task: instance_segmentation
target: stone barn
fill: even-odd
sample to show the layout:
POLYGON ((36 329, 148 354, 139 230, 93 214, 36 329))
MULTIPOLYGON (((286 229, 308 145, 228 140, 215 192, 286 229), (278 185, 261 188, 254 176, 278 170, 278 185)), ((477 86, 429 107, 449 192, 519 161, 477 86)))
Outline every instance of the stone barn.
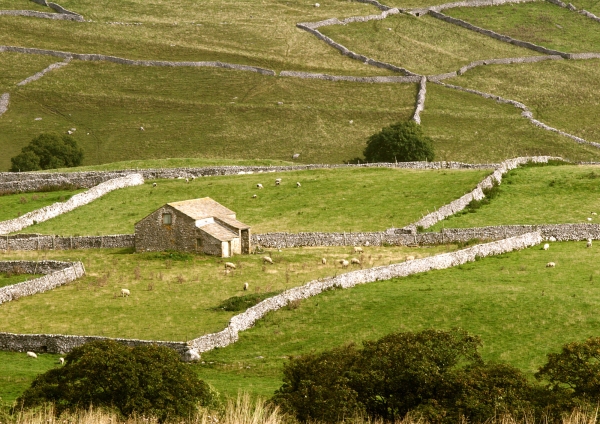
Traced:
POLYGON ((135 224, 135 248, 137 252, 173 250, 204 253, 224 257, 230 257, 236 254, 250 254, 250 227, 237 220, 235 213, 209 197, 204 198, 168 203, 158 209, 135 224))

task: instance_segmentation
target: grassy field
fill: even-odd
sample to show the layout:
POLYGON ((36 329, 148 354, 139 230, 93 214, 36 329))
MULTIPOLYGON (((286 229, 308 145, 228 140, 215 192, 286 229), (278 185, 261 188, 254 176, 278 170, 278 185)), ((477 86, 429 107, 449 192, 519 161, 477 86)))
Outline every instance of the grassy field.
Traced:
MULTIPOLYGON (((466 162, 499 162, 506 158, 536 155, 548 155, 564 157, 576 161, 598 161, 600 157, 600 149, 575 143, 568 138, 537 128, 521 116, 521 110, 509 105, 503 104, 468 93, 447 88, 429 83, 427 87, 427 93, 425 109, 421 116, 424 132, 433 139, 437 160, 458 160, 466 162)), ((568 102, 561 104, 557 103, 545 103, 546 107, 559 109, 565 113, 561 122, 571 119, 576 123, 588 122, 589 134, 599 129, 594 124, 595 113, 587 116, 585 112, 592 112, 594 107, 578 106, 568 102), (582 113, 566 113, 569 108, 582 113)), ((477 86, 478 89, 509 96, 514 93, 503 93, 490 83, 486 87, 477 86)), ((450 83, 471 87, 476 84, 467 84, 461 79, 454 79, 450 83)), ((598 100, 586 95, 581 101, 592 103, 598 100)), ((492 67, 484 69, 493 75, 492 67)), ((490 77, 486 82, 497 81, 490 77)), ((547 123, 557 125, 553 120, 547 123)), ((569 129, 578 124, 570 124, 569 129)), ((582 93, 584 88, 575 91, 582 93)), ((507 79, 506 86, 511 86, 507 79)))
POLYGON ((449 9, 446 13, 451 16, 465 20, 477 26, 492 30, 517 39, 534 43, 555 50, 572 53, 585 52, 600 52, 600 33, 598 29, 598 23, 586 17, 547 2, 541 1, 516 5, 505 5, 489 7, 467 8, 457 8, 449 9))
POLYGON ((32 233, 74 235, 100 235, 132 233, 134 224, 167 202, 204 197, 210 197, 235 211, 239 220, 252 226, 253 233, 284 231, 292 232, 305 231, 379 231, 392 227, 401 227, 417 220, 424 214, 452 201, 475 187, 491 171, 485 170, 458 170, 424 171, 381 168, 348 169, 304 171, 220 177, 200 178, 186 184, 184 180, 158 180, 156 189, 152 187, 153 180, 143 185, 114 191, 87 205, 48 221, 27 228, 25 232, 32 233), (281 186, 276 187, 273 180, 278 177, 283 179, 281 186), (262 183, 266 189, 256 190, 256 183, 262 183), (302 187, 296 188, 296 181, 301 182, 302 187))
POLYGON ((2 52, 0 55, 0 93, 9 92, 16 88, 16 84, 22 81, 28 77, 42 70, 52 63, 57 62, 57 59, 46 56, 28 55, 13 53, 2 52))
POLYGON ((50 13, 54 13, 54 9, 40 5, 29 0, 0 0, 0 10, 30 10, 50 13))
POLYGON ((0 273, 0 287, 3 287, 23 282, 32 279, 40 277, 42 275, 28 274, 8 274, 0 273))
POLYGON ((320 31, 355 52, 403 67, 413 72, 428 75, 454 71, 473 61, 483 59, 537 55, 529 50, 508 44, 428 16, 416 17, 409 15, 394 15, 383 20, 325 27, 320 28, 320 31))
POLYGON ((594 14, 598 16, 600 13, 600 3, 596 0, 578 0, 573 3, 578 9, 583 9, 594 14))
POLYGON ((600 130, 596 117, 600 112, 600 60, 570 61, 548 61, 535 64, 481 67, 472 70, 460 77, 451 79, 448 83, 492 93, 524 103, 531 109, 535 117, 545 123, 590 141, 600 142, 600 130), (517 79, 520 84, 513 84, 517 79))
POLYGON ((67 200, 73 195, 85 190, 77 190, 75 191, 58 191, 43 193, 26 193, 0 196, 0 221, 12 219, 29 212, 57 202, 63 202, 67 200))
POLYGON ((600 168, 593 166, 551 166, 518 169, 509 173, 500 186, 500 193, 489 205, 483 206, 473 213, 466 213, 451 217, 437 224, 430 229, 437 230, 443 227, 454 228, 463 228, 493 225, 518 224, 587 223, 590 217, 594 223, 600 222, 598 216, 590 214, 593 212, 600 213, 600 168))
POLYGON ((293 153, 301 153, 300 160, 305 163, 340 162, 361 155, 368 136, 393 122, 408 119, 413 113, 417 89, 415 84, 363 84, 269 77, 253 73, 209 68, 148 68, 102 63, 74 62, 44 78, 12 92, 9 110, 0 119, 0 145, 7 154, 0 157, 0 169, 8 169, 12 157, 35 136, 44 131, 63 133, 73 127, 77 129, 73 136, 85 150, 84 166, 126 160, 155 159, 170 157, 290 160, 293 153))

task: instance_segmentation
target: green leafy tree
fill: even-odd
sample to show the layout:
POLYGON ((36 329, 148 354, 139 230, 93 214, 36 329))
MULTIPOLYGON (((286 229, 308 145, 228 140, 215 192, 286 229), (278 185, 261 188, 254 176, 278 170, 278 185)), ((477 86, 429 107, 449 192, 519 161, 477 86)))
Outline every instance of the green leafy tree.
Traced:
POLYGON ((10 159, 13 167, 9 170, 13 172, 24 171, 31 171, 67 167, 72 167, 81 165, 83 158, 83 150, 78 147, 76 141, 68 135, 59 136, 54 134, 41 134, 33 139, 27 146, 23 147, 20 154, 10 159))
POLYGON ((406 121, 397 123, 383 128, 380 132, 370 136, 367 142, 367 146, 363 153, 367 162, 384 162, 432 161, 434 158, 434 152, 432 140, 424 135, 421 126, 412 121, 406 121))
POLYGON ((131 348, 109 340, 91 342, 72 350, 65 358, 65 365, 59 368, 52 369, 37 377, 17 401, 17 406, 26 408, 53 402, 58 413, 79 408, 86 408, 91 406, 115 408, 126 417, 135 414, 157 417, 161 421, 177 417, 187 417, 195 411, 198 403, 205 405, 214 401, 212 392, 207 384, 200 380, 189 366, 182 362, 176 352, 163 346, 151 345, 131 348))

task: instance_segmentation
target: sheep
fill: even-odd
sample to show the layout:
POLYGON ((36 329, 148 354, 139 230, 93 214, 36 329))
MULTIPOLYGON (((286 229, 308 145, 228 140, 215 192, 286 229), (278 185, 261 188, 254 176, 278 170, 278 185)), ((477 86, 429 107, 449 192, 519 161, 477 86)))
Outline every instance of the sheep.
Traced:
POLYGON ((27 357, 36 358, 37 358, 37 356, 34 352, 30 351, 27 351, 26 353, 27 357))
POLYGON ((275 178, 275 185, 278 186, 280 185, 282 180, 281 178, 277 178, 276 180, 275 178))
POLYGON ((318 7, 316 8, 320 7, 320 4, 319 3, 315 3, 314 6, 314 7, 318 7))
POLYGON ((157 183, 153 183, 152 186, 154 189, 157 185, 157 183))
POLYGON ((301 183, 300 182, 296 182, 296 185, 298 188, 301 187, 301 183))
POLYGON ((259 189, 263 189, 264 188, 262 184, 258 183, 257 185, 256 183, 256 187, 259 189))
POLYGON ((591 212, 591 215, 597 215, 597 213, 595 212, 591 212))
POLYGON ((363 249, 361 247, 357 246, 355 246, 353 250, 354 250, 355 253, 363 253, 363 249))
POLYGON ((321 261, 322 265, 326 265, 327 264, 327 260, 326 258, 322 258, 321 261))
POLYGON ((63 365, 65 361, 66 360, 62 357, 60 357, 58 361, 59 361, 60 365, 63 365))
POLYGON ((130 290, 123 288, 121 290, 121 297, 129 297, 130 295, 130 290))
POLYGON ((592 246, 592 240, 590 237, 587 241, 586 247, 589 248, 593 247, 592 246))
POLYGON ((244 283, 243 288, 244 291, 247 291, 249 287, 249 285, 246 281, 246 283, 244 283))
POLYGON ((268 262, 266 263, 274 264, 274 263, 271 257, 267 256, 266 256, 262 257, 262 259, 263 263, 268 262))
POLYGON ((257 195, 255 194, 254 193, 252 197, 253 199, 257 198, 257 195))
POLYGON ((593 218, 589 217, 588 216, 587 221, 592 221, 592 219, 593 218))
POLYGON ((298 153, 296 153, 292 155, 292 159, 294 160, 299 158, 300 154, 298 153))
POLYGON ((140 131, 144 131, 144 127, 142 125, 139 129, 140 131))
POLYGON ((409 255, 410 256, 406 256, 406 261, 411 261, 415 259, 415 256, 409 255))
POLYGON ((226 262, 224 265, 226 270, 232 269, 236 269, 236 265, 230 262, 226 262))
POLYGON ((188 183, 189 183, 189 178, 185 178, 185 182, 188 183))
POLYGON ((360 260, 356 258, 352 258, 351 260, 351 264, 361 265, 360 264, 360 260))
POLYGON ((340 259, 342 260, 339 260, 339 262, 342 267, 343 268, 347 268, 349 264, 350 263, 346 260, 344 259, 340 259))
POLYGON ((550 246, 548 243, 545 243, 543 246, 543 250, 548 250, 550 246))
POLYGON ((548 262, 546 265, 546 267, 555 267, 556 264, 553 262, 548 262))
POLYGON ((554 236, 551 236, 549 239, 549 241, 554 242, 558 241, 557 240, 554 236))

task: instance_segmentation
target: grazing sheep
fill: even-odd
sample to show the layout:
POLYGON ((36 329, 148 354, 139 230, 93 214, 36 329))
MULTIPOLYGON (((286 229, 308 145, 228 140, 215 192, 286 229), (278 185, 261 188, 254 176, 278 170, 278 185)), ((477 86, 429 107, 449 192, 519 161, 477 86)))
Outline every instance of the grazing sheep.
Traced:
POLYGON ((320 7, 320 4, 319 3, 315 3, 314 6, 314 7, 318 7, 316 8, 320 7))
POLYGON ((597 215, 597 213, 595 212, 591 212, 591 215, 597 215))
POLYGON ((548 262, 546 265, 546 267, 555 267, 556 264, 553 262, 548 262))
POLYGON ((322 265, 326 265, 327 264, 327 260, 326 258, 322 258, 321 261, 322 265))
POLYGON ((360 264, 360 260, 356 258, 352 258, 351 260, 351 264, 361 265, 360 264))
POLYGON ((153 183, 152 186, 153 188, 157 186, 157 183, 153 183))
POLYGON ((144 131, 144 127, 142 126, 138 129, 140 129, 140 131, 144 131))
POLYGON ((592 221, 592 218, 590 217, 587 218, 588 221, 592 221))
POLYGON ((275 185, 278 186, 280 185, 282 180, 281 178, 277 178, 276 180, 275 178, 275 185))
POLYGON ((342 268, 347 268, 349 264, 349 262, 347 260, 343 259, 341 260, 339 260, 340 265, 341 263, 342 268))
POLYGON ((257 186, 256 187, 259 189, 263 189, 263 185, 259 183, 255 185, 257 186))
POLYGON ((246 283, 244 283, 243 288, 244 291, 247 291, 249 287, 249 285, 246 281, 246 283))
POLYGON ((225 269, 227 270, 232 269, 236 269, 236 265, 230 262, 227 262, 223 265, 225 265, 225 269))
POLYGON ((587 246, 587 248, 591 248, 592 246, 592 240, 591 238, 587 240, 586 248, 587 246))
POLYGON ((63 365, 65 361, 66 360, 62 357, 59 358, 59 362, 62 366, 63 365))
POLYGON ((188 183, 189 183, 189 178, 185 178, 185 182, 188 183))
POLYGON ((293 154, 292 158, 293 160, 298 159, 300 155, 299 153, 294 153, 296 154, 293 154))
POLYGON ((354 250, 355 253, 363 253, 363 249, 361 247, 357 246, 355 246, 353 250, 354 250))
POLYGON ((275 264, 274 263, 271 257, 267 256, 263 256, 265 257, 262 257, 263 263, 266 262, 271 264, 275 264))
POLYGON ((29 357, 33 358, 37 358, 37 356, 34 352, 30 351, 27 351, 26 354, 29 357))
POLYGON ((411 261, 415 259, 415 256, 409 255, 410 256, 406 256, 406 261, 411 261))
POLYGON ((546 244, 543 245, 543 250, 548 250, 550 246, 547 242, 546 244))
POLYGON ((124 288, 122 289, 121 290, 121 297, 126 297, 130 296, 130 290, 124 288))
POLYGON ((558 241, 557 240, 554 236, 551 236, 549 239, 549 241, 554 242, 558 241))
POLYGON ((257 195, 255 194, 253 194, 252 198, 257 198, 257 195))
POLYGON ((297 182, 296 185, 297 187, 301 187, 301 183, 299 182, 297 182))

